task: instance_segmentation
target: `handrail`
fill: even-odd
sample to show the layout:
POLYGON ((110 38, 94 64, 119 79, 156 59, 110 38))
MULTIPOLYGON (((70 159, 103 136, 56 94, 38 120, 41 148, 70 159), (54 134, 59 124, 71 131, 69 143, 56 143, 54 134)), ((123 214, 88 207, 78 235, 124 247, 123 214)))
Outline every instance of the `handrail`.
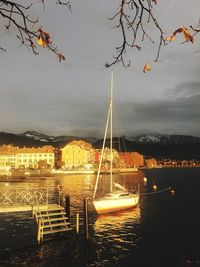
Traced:
POLYGON ((30 205, 47 204, 47 206, 49 202, 51 197, 55 200, 55 197, 59 205, 61 194, 60 187, 56 186, 57 187, 36 187, 32 188, 28 187, 11 187, 5 186, 7 187, 1 187, 0 190, 0 205, 4 205, 7 204, 11 205, 16 204, 25 204, 30 205))

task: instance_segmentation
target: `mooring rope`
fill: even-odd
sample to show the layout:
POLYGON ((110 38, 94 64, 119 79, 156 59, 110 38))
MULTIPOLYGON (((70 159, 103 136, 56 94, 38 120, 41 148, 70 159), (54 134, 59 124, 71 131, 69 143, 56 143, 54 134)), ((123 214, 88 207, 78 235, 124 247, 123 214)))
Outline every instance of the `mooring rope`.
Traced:
POLYGON ((147 195, 160 193, 168 191, 172 190, 171 189, 171 187, 166 188, 161 190, 157 190, 153 192, 140 193, 140 195, 147 195))

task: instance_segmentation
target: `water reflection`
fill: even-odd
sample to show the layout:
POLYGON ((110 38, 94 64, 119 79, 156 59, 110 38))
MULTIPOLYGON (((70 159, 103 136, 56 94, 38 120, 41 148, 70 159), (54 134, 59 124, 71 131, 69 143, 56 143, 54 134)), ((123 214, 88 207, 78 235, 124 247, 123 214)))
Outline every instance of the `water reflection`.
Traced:
POLYGON ((101 262, 102 266, 117 266, 118 263, 125 258, 130 254, 132 250, 138 247, 137 242, 138 244, 139 237, 137 231, 137 227, 140 223, 141 215, 140 208, 138 205, 137 207, 130 209, 118 212, 107 214, 97 216, 94 222, 94 233, 96 244, 96 252, 98 261, 96 262, 101 262))
POLYGON ((123 231, 123 228, 126 227, 132 226, 134 224, 139 224, 140 222, 141 215, 139 206, 137 206, 137 207, 122 211, 112 213, 104 214, 97 216, 94 225, 94 230, 96 234, 101 233, 107 231, 113 231, 113 229, 116 231, 123 231))

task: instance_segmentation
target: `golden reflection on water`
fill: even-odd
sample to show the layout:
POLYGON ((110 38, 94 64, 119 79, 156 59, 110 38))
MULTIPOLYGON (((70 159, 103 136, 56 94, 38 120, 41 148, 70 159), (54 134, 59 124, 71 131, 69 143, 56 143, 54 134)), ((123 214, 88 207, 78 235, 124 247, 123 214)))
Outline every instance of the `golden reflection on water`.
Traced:
POLYGON ((133 224, 139 224, 140 222, 141 215, 140 208, 139 206, 133 208, 122 211, 105 214, 99 215, 97 217, 94 226, 94 231, 97 232, 102 232, 106 231, 110 229, 119 230, 126 226, 125 225, 130 223, 133 224))
POLYGON ((105 253, 107 258, 112 259, 116 258, 117 261, 127 255, 127 252, 131 250, 132 248, 137 246, 138 236, 136 232, 136 225, 140 224, 141 214, 139 205, 137 207, 122 211, 97 216, 93 226, 94 234, 96 238, 97 242, 100 248, 97 250, 98 258, 103 258, 105 253), (104 246, 105 242, 107 244, 107 248, 106 252, 104 246))

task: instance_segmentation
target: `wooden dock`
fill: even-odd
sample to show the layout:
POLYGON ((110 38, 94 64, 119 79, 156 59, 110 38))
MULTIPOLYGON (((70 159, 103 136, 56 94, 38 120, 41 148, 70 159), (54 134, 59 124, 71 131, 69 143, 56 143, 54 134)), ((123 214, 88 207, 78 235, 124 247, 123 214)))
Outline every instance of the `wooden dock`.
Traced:
POLYGON ((49 187, 51 188, 45 187, 20 187, 4 186, 0 187, 0 213, 11 212, 24 212, 33 211, 38 207, 41 209, 47 209, 51 204, 49 203, 51 198, 52 199, 54 200, 50 202, 56 203, 60 206, 60 199, 61 195, 60 188, 56 187, 49 187))
POLYGON ((58 204, 40 204, 36 206, 37 205, 28 205, 16 204, 13 204, 9 205, 0 205, 0 213, 7 213, 24 212, 30 212, 34 213, 39 207, 40 210, 44 210, 60 207, 58 204))
POLYGON ((62 232, 66 232, 70 230, 70 201, 69 196, 66 196, 66 202, 65 209, 61 204, 61 192, 60 187, 42 188, 32 188, 12 187, 14 188, 6 187, 0 187, 0 213, 5 213, 28 212, 32 212, 32 215, 36 218, 37 228, 37 240, 39 244, 43 241, 45 236, 50 235, 54 235, 62 232), (51 201, 51 203, 48 202, 51 201))

